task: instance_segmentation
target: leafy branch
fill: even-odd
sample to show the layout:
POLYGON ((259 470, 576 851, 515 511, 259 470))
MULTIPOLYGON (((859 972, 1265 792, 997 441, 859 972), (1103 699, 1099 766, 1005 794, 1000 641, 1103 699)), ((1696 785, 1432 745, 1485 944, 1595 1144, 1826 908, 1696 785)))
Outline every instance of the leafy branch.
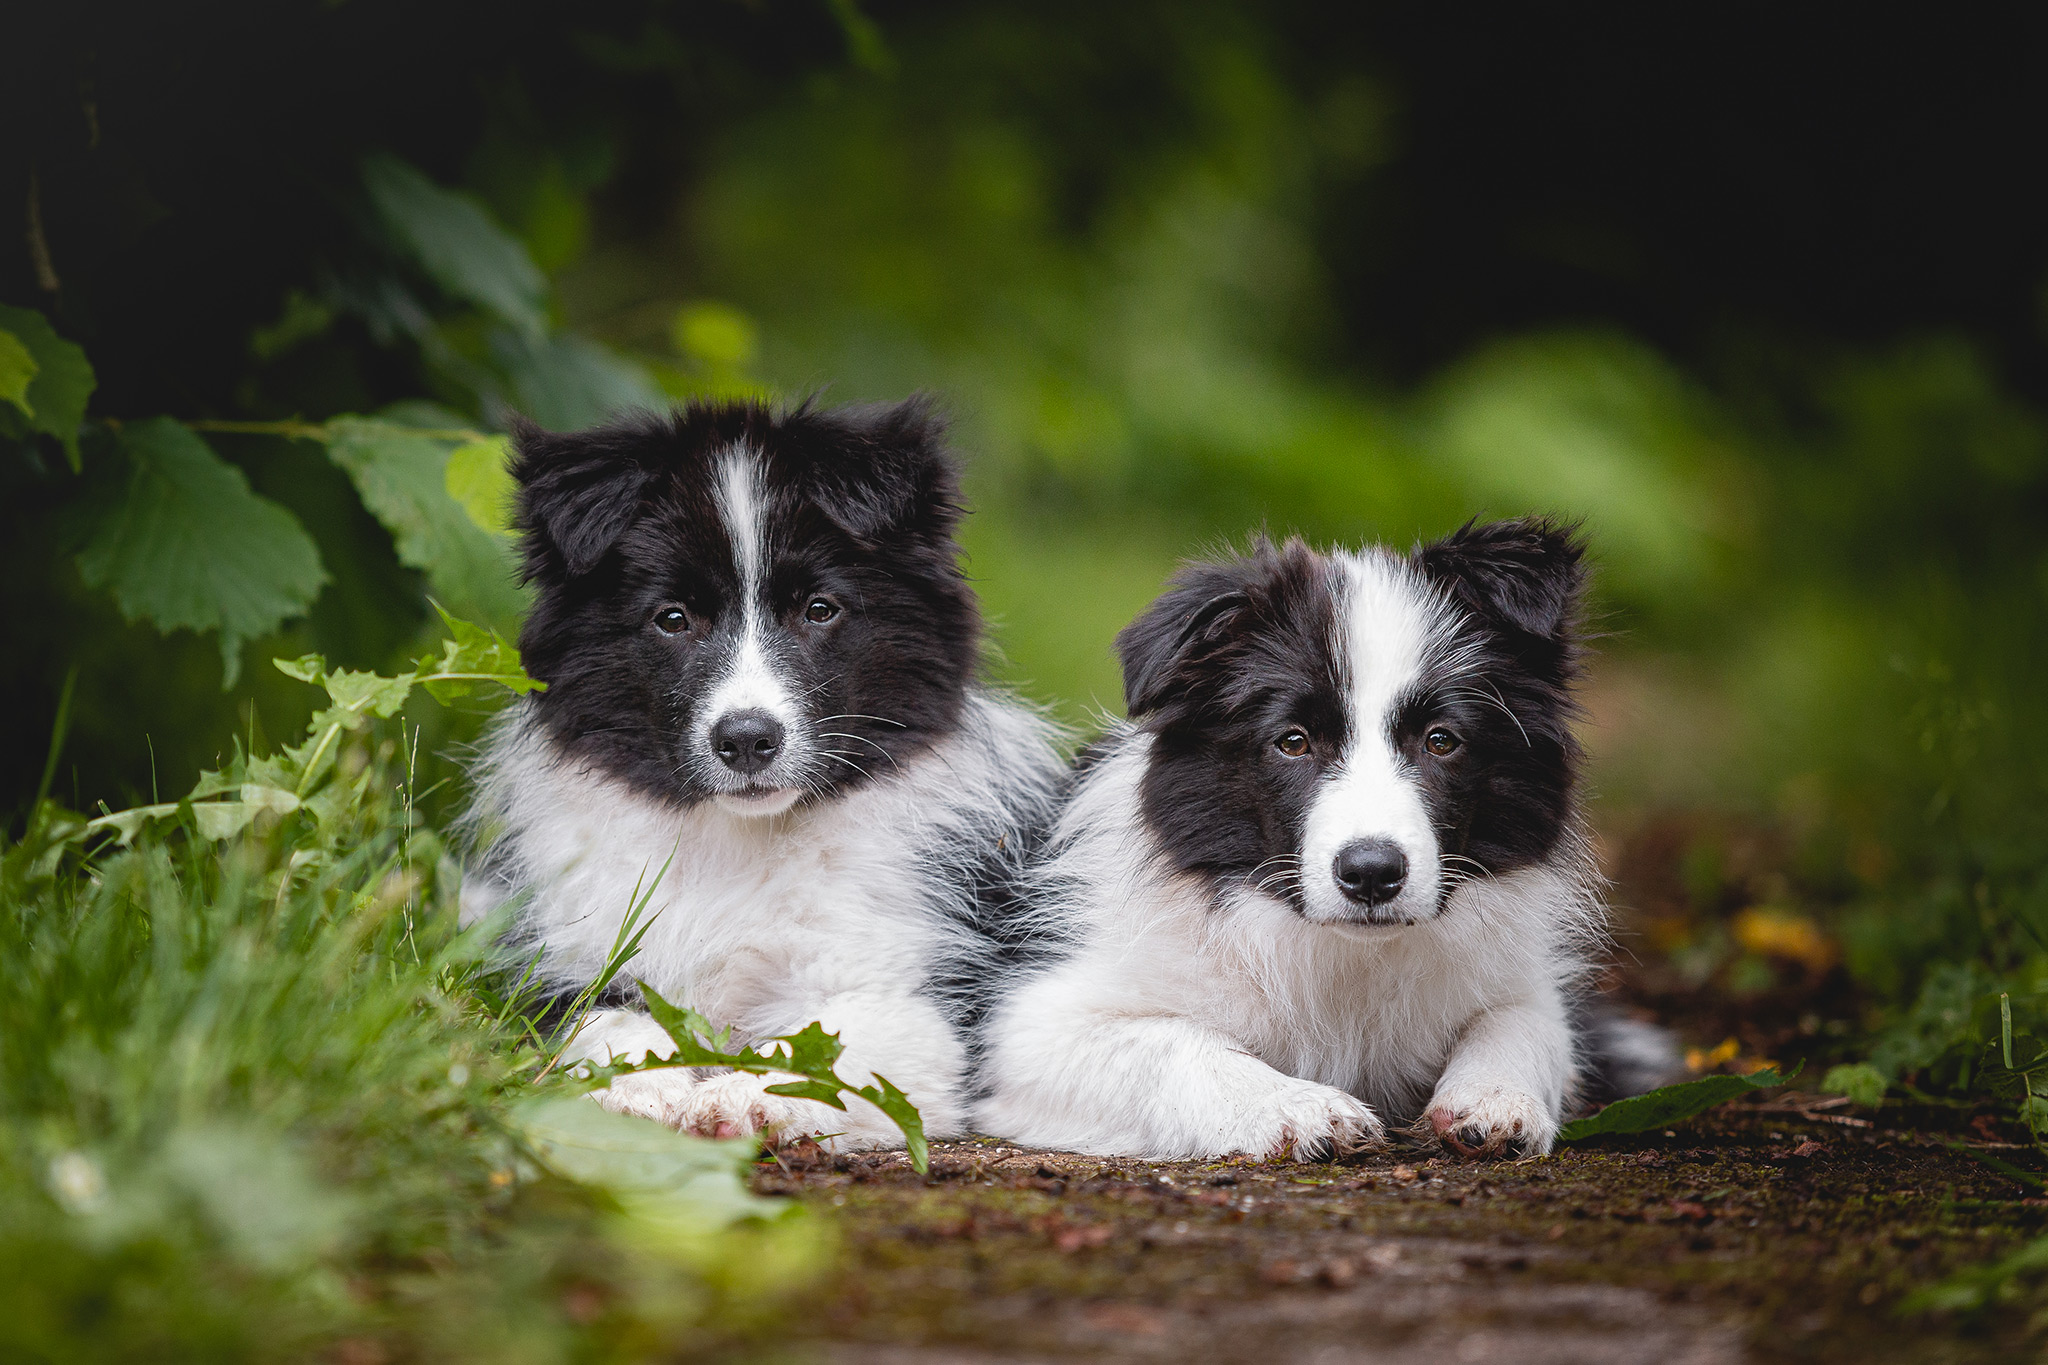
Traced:
POLYGON ((800 1079, 768 1086, 767 1093, 816 1101, 845 1112, 844 1094, 852 1094, 873 1104, 900 1127, 913 1167, 921 1173, 929 1169, 928 1145, 921 1116, 906 1094, 886 1078, 876 1074, 874 1085, 854 1086, 839 1076, 834 1067, 845 1049, 836 1034, 827 1033, 817 1021, 792 1034, 770 1039, 762 1047, 733 1047, 730 1029, 714 1029, 709 1020, 695 1010, 672 1004, 644 982, 638 983, 652 1018, 667 1032, 677 1048, 671 1056, 602 1069, 606 1075, 671 1067, 717 1066, 757 1075, 784 1073, 800 1079))
POLYGON ((516 695, 545 689, 523 671, 516 648, 495 632, 454 617, 435 604, 449 633, 439 657, 423 654, 413 671, 390 677, 329 667, 320 655, 274 661, 281 673, 325 689, 332 704, 315 715, 302 742, 265 758, 241 754, 221 771, 208 771, 182 800, 106 813, 77 825, 73 839, 109 832, 124 847, 149 823, 189 812, 201 837, 212 841, 236 836, 262 815, 285 816, 305 809, 322 825, 330 824, 351 806, 357 793, 350 784, 331 781, 342 736, 365 727, 372 719, 393 717, 417 687, 445 705, 485 687, 502 688, 516 695))
POLYGON ((479 416, 518 409, 556 427, 586 425, 624 407, 659 406, 663 396, 638 366, 584 338, 559 334, 545 278, 520 241, 471 196, 440 186, 403 161, 379 154, 361 166, 367 245, 379 259, 381 288, 337 291, 323 303, 291 294, 304 307, 265 348, 325 329, 339 313, 354 312, 385 345, 411 347, 463 413, 420 402, 400 403, 378 414, 342 414, 315 421, 199 419, 87 412, 98 378, 84 351, 38 310, 0 305, 0 453, 21 450, 36 477, 62 486, 88 536, 75 562, 86 585, 107 591, 129 621, 218 636, 224 688, 238 681, 243 646, 306 614, 332 578, 314 539, 290 509, 252 488, 241 467, 212 448, 212 435, 318 442, 354 485, 362 506, 390 532, 398 561, 425 576, 429 592, 467 617, 506 629, 524 612, 509 535, 512 490, 505 437, 482 429, 479 416), (104 460, 126 466, 126 492, 110 499, 76 476, 65 480, 38 446, 58 446, 73 477, 104 460))

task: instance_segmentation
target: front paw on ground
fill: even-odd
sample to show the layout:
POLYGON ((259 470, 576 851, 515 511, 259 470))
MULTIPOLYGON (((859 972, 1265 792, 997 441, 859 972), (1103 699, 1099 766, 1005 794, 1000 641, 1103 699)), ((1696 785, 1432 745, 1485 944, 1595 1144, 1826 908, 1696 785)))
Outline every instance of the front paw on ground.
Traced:
POLYGON ((614 1077, 606 1087, 591 1092, 589 1097, 602 1107, 615 1113, 648 1119, 672 1128, 681 1127, 682 1118, 699 1083, 687 1068, 659 1068, 651 1070, 627 1073, 614 1077))
POLYGON ((766 1087, 777 1082, 775 1078, 734 1073, 700 1084, 679 1116, 678 1127, 685 1132, 709 1138, 733 1138, 759 1134, 767 1146, 819 1136, 820 1107, 786 1097, 766 1093, 766 1087))
POLYGON ((1510 1119, 1488 1122, 1472 1114, 1443 1107, 1434 1107, 1424 1116, 1430 1133, 1438 1142, 1465 1157, 1471 1158, 1507 1156, 1511 1158, 1534 1154, 1542 1149, 1542 1144, 1526 1131, 1522 1119, 1510 1119))
POLYGON ((1304 1085, 1299 1093, 1289 1097, 1278 1106, 1278 1133, 1260 1154, 1264 1160, 1315 1161, 1384 1145, 1384 1127, 1368 1106, 1346 1093, 1317 1085, 1304 1085))

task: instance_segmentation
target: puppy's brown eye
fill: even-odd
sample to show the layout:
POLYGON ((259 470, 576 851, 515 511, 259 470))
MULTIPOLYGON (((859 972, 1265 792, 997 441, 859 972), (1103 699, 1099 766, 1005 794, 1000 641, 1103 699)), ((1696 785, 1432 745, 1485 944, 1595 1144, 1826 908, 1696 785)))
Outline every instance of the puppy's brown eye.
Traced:
POLYGON ((679 608, 671 606, 663 608, 654 615, 653 624, 663 633, 671 635, 682 633, 688 628, 689 618, 686 612, 679 608))
POLYGON ((814 624, 824 624, 836 618, 840 613, 840 608, 834 603, 822 596, 810 600, 805 610, 805 619, 814 624))
POLYGON ((1282 734, 1276 741, 1276 747, 1285 755, 1292 758, 1298 758, 1309 754, 1310 742, 1306 734, 1298 729, 1290 729, 1282 734))
POLYGON ((1429 753, 1438 756, 1446 756, 1461 747, 1462 741, 1454 734, 1446 729, 1439 727, 1430 730, 1425 736, 1424 744, 1429 753))

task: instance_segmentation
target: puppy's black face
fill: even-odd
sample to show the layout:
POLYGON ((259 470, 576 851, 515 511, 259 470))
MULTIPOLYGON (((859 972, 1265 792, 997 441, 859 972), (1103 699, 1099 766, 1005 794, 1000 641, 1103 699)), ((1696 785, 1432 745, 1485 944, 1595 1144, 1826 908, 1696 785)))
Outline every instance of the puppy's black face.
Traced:
POLYGON ((1167 594, 1119 637, 1130 713, 1154 738, 1142 791, 1143 813, 1175 866, 1223 883, 1265 890, 1317 923, 1407 925, 1438 915, 1457 885, 1543 861, 1556 849, 1572 810, 1576 762, 1569 690, 1577 665, 1574 626, 1581 586, 1578 548, 1567 534, 1543 522, 1471 527, 1402 559, 1380 551, 1319 556, 1297 542, 1186 570, 1167 594))
POLYGON ((957 567, 958 484, 934 420, 915 403, 880 410, 776 413, 752 404, 695 406, 668 419, 648 419, 565 436, 523 431, 517 463, 526 567, 540 593, 520 639, 528 671, 550 685, 537 702, 544 725, 567 753, 594 764, 643 792, 685 807, 712 799, 735 814, 766 815, 861 784, 914 756, 956 725, 977 652, 978 613, 957 567))

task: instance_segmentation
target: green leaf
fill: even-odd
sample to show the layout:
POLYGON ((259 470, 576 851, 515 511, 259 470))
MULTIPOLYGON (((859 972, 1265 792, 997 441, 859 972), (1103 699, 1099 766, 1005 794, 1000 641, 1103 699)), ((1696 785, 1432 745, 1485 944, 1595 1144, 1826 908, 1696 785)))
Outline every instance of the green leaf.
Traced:
POLYGON ((334 670, 325 674, 320 681, 336 705, 358 715, 372 715, 388 719, 402 707, 414 683, 413 675, 405 674, 392 677, 348 670, 334 670))
POLYGON ((234 838, 265 813, 282 816, 302 808, 299 796, 280 787, 256 783, 240 784, 239 799, 226 801, 201 799, 217 787, 219 774, 208 773, 183 802, 161 803, 114 812, 89 820, 75 832, 82 834, 113 832, 119 846, 128 847, 145 826, 157 820, 171 818, 188 809, 193 815, 200 838, 213 841, 234 838))
POLYGON ((323 656, 316 654, 308 654, 295 660, 273 659, 273 666, 286 675, 307 683, 317 684, 326 671, 326 662, 323 656))
POLYGON ((288 510, 254 493, 240 470, 220 459, 196 434, 172 419, 158 418, 125 425, 119 437, 134 469, 123 501, 101 524, 77 559, 80 574, 89 585, 108 589, 127 620, 148 620, 164 631, 183 628, 220 633, 225 686, 232 686, 239 674, 241 645, 308 609, 327 580, 315 544, 288 510))
POLYGON ((546 685, 529 677, 524 671, 518 650, 499 634, 453 616, 435 604, 450 635, 438 660, 424 655, 417 663, 415 678, 443 705, 473 693, 481 685, 498 685, 520 694, 544 690, 546 685))
POLYGON ((1859 1107, 1875 1109, 1880 1105, 1889 1086, 1889 1078, 1876 1068, 1865 1062, 1832 1066, 1824 1075, 1820 1087, 1825 1093, 1846 1096, 1859 1107))
POLYGON ((24 416, 33 418, 35 414, 28 396, 30 385, 40 367, 24 343, 10 332, 0 329, 0 400, 12 403, 24 416))
POLYGON ((24 347, 37 367, 25 391, 24 414, 33 430, 55 437, 62 445, 74 472, 81 466, 77 435, 97 380, 82 348, 60 337, 42 314, 33 310, 0 306, 0 326, 24 347))
POLYGON ((109 831, 115 834, 117 845, 127 847, 144 826, 155 820, 168 817, 176 813, 180 803, 161 803, 154 805, 127 809, 97 817, 87 822, 82 833, 109 831))
POLYGON ((843 1054, 844 1048, 836 1035, 825 1032, 819 1023, 813 1022, 797 1033, 778 1040, 786 1044, 788 1049, 788 1069, 803 1074, 827 1074, 843 1054))
POLYGON ((374 206, 389 229, 431 279, 448 294, 484 308, 536 341, 547 332, 546 281, 518 239, 500 225, 476 199, 440 187, 409 163, 382 154, 365 160, 363 170, 364 185, 374 206))
POLYGON ((769 1093, 813 1100, 841 1110, 845 1108, 844 1102, 840 1099, 841 1087, 831 1082, 816 1080, 801 1080, 775 1084, 764 1088, 769 1093))
POLYGON ((746 1174, 757 1145, 750 1140, 709 1140, 676 1133, 662 1126, 607 1111, 577 1095, 543 1095, 522 1100, 511 1108, 512 1127, 537 1158, 560 1176, 610 1191, 629 1212, 666 1224, 718 1228, 746 1218, 775 1217, 786 1211, 783 1204, 754 1195, 746 1186, 746 1174))
POLYGON ((639 986, 651 1016, 669 1035, 678 1050, 666 1061, 680 1065, 742 1065, 758 1059, 725 1053, 726 1040, 724 1034, 716 1034, 706 1018, 689 1007, 672 1005, 642 981, 639 986), (712 1045, 706 1046, 705 1039, 713 1040, 712 1045))
POLYGON ((514 561, 507 541, 483 529, 448 491, 449 441, 390 421, 344 416, 327 424, 328 455, 350 475, 365 505, 392 534, 400 562, 425 572, 434 595, 464 615, 504 626, 517 621, 525 601, 516 584, 514 561))
POLYGON ((266 814, 283 816, 299 809, 302 803, 296 794, 286 790, 252 783, 243 785, 240 791, 241 799, 232 801, 194 801, 191 806, 201 837, 210 840, 224 840, 238 835, 259 817, 266 814))
POLYGON ((1619 1100, 1594 1114, 1564 1125, 1558 1140, 1569 1142, 1604 1134, 1629 1134, 1655 1130, 1675 1124, 1751 1091, 1781 1085, 1798 1074, 1804 1065, 1783 1076, 1774 1068, 1765 1068, 1749 1076, 1712 1075, 1619 1100))
POLYGON ((905 1094, 886 1078, 876 1074, 876 1086, 861 1087, 856 1093, 867 1099, 894 1121, 905 1134, 907 1150, 914 1168, 920 1172, 928 1170, 928 1145, 920 1114, 905 1094))
POLYGON ((501 536, 510 532, 516 486, 507 467, 508 443, 503 436, 466 443, 449 454, 444 478, 447 491, 480 528, 501 536))

